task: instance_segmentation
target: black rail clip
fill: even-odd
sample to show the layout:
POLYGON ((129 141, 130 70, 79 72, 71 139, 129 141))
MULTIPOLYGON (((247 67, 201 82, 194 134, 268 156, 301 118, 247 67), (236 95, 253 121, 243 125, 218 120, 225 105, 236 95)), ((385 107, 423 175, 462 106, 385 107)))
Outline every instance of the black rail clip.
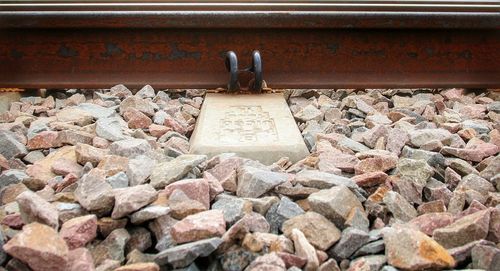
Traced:
POLYGON ((262 64, 262 60, 259 51, 256 50, 252 52, 252 62, 251 66, 245 69, 239 70, 238 67, 238 61, 236 53, 232 51, 228 51, 226 54, 225 63, 226 68, 230 75, 229 79, 228 88, 228 92, 235 92, 239 90, 251 90, 252 92, 261 93, 263 85, 262 64), (240 84, 240 75, 247 74, 249 73, 252 74, 253 78, 249 80, 247 88, 242 88, 240 84))

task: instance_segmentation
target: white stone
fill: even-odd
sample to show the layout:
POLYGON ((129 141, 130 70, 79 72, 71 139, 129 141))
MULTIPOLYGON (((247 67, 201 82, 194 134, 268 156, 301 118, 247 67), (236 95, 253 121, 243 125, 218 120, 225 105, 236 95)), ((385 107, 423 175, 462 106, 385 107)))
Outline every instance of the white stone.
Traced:
POLYGON ((309 154, 296 123, 282 94, 235 95, 207 93, 190 144, 190 153, 197 154, 205 154, 210 157, 223 153, 235 153, 242 157, 258 160, 263 163, 268 165, 283 157, 289 157, 291 161, 295 162, 302 159, 309 154))

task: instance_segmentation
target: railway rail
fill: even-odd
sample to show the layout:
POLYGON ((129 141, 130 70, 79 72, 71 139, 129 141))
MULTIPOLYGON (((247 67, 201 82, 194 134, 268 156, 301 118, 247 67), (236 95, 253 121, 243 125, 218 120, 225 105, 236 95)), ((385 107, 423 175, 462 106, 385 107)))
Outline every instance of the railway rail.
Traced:
POLYGON ((121 82, 135 88, 149 83, 156 87, 181 88, 213 88, 227 86, 229 78, 223 62, 227 51, 235 51, 241 66, 250 66, 252 51, 258 50, 262 58, 264 79, 268 86, 275 88, 447 87, 490 88, 500 87, 500 3, 496 1, 382 1, 368 0, 364 1, 237 1, 225 2, 149 1, 145 2, 123 1, 76 2, 58 1, 0 1, 0 87, 89 88, 104 88, 121 82))

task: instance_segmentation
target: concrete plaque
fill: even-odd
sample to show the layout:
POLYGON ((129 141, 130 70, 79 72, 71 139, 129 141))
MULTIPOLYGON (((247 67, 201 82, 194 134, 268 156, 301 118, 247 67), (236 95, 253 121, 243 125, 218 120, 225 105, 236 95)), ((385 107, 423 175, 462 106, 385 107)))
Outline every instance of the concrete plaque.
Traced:
POLYGON ((265 164, 270 164, 282 157, 289 157, 291 161, 295 162, 306 157, 309 153, 292 115, 282 94, 236 95, 207 93, 190 142, 190 153, 197 154, 205 154, 211 157, 224 152, 233 152, 242 157, 258 160, 265 164))

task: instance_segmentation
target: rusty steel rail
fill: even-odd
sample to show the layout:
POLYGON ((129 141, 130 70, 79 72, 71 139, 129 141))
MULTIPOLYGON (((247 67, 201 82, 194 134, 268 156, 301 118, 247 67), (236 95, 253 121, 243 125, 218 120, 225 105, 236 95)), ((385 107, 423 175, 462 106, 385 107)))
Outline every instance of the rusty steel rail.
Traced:
POLYGON ((89 3, 50 1, 30 1, 24 2, 0 1, 0 87, 89 88, 105 88, 118 83, 123 83, 133 87, 148 84, 162 88, 213 88, 226 86, 229 78, 224 66, 224 58, 227 51, 235 51, 242 66, 249 66, 253 50, 259 50, 263 61, 263 76, 269 87, 277 88, 291 88, 434 87, 500 88, 500 3, 495 1, 416 0, 412 1, 386 1, 372 0, 350 1, 274 1, 248 2, 234 0, 230 2, 173 2, 151 1, 137 3, 130 1, 104 1, 89 3))

